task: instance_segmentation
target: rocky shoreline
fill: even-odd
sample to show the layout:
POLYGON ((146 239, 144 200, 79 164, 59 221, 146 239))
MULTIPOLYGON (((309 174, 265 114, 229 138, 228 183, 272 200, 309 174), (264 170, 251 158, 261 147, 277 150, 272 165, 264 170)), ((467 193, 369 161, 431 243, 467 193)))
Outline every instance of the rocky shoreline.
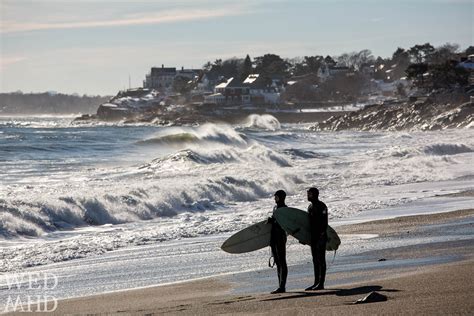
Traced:
POLYGON ((246 121, 249 116, 253 114, 263 115, 270 114, 276 118, 280 123, 316 123, 309 129, 316 131, 359 130, 363 131, 378 130, 438 130, 448 128, 469 128, 474 126, 474 103, 470 101, 467 94, 445 93, 422 98, 405 100, 393 99, 380 104, 368 105, 356 111, 343 111, 342 109, 329 111, 329 107, 305 110, 297 109, 295 105, 283 104, 276 108, 268 108, 264 106, 245 107, 241 106, 225 107, 198 102, 185 104, 181 99, 172 100, 165 98, 156 90, 144 89, 137 89, 122 92, 99 106, 96 114, 91 115, 87 114, 75 119, 74 124, 101 122, 119 122, 125 124, 145 123, 168 126, 175 125, 188 125, 208 123, 219 123, 238 124, 246 121))
POLYGON ((392 104, 376 105, 368 106, 361 110, 340 115, 335 115, 324 121, 317 123, 309 129, 316 131, 329 131, 352 130, 370 131, 375 130, 420 130, 425 131, 446 129, 449 128, 470 128, 474 127, 474 103, 469 102, 461 103, 440 103, 427 99, 423 101, 407 102, 395 102, 392 104))
POLYGON ((94 115, 84 115, 75 119, 74 124, 97 122, 120 122, 124 124, 147 123, 166 126, 177 125, 188 125, 210 123, 216 123, 239 124, 247 120, 250 115, 255 114, 262 115, 269 114, 275 117, 281 123, 312 123, 324 121, 335 115, 342 115, 347 112, 338 111, 340 112, 300 112, 272 111, 249 109, 245 109, 225 110, 206 113, 200 109, 193 109, 185 106, 180 112, 146 113, 139 114, 123 117, 116 117, 113 119, 102 119, 94 115))
POLYGON ((99 106, 96 114, 86 114, 74 120, 74 124, 102 122, 119 122, 125 124, 148 123, 156 125, 186 125, 222 122, 232 124, 238 124, 244 121, 252 114, 270 114, 283 123, 309 123, 320 122, 329 118, 335 114, 343 114, 345 111, 325 111, 321 109, 315 112, 304 112, 295 108, 293 104, 282 104, 276 108, 269 108, 265 105, 252 107, 236 106, 224 107, 213 104, 208 104, 200 102, 187 103, 181 98, 174 99, 164 98, 157 90, 143 89, 137 89, 123 92, 99 106))

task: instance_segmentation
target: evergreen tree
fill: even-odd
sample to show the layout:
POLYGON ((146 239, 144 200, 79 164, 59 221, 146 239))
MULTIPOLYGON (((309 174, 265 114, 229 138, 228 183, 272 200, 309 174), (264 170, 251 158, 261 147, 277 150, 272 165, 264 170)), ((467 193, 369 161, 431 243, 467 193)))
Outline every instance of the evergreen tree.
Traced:
POLYGON ((289 73, 290 63, 279 56, 274 54, 266 54, 263 56, 255 58, 256 72, 267 76, 280 75, 286 76, 289 73))
POLYGON ((427 43, 426 43, 422 45, 416 45, 412 47, 408 50, 408 52, 411 58, 412 62, 418 64, 426 62, 429 58, 431 54, 435 51, 435 49, 431 44, 427 43))
POLYGON ((329 66, 335 66, 337 63, 336 62, 331 56, 327 55, 324 60, 325 64, 329 66))
POLYGON ((468 56, 474 54, 474 46, 469 46, 465 51, 465 52, 468 56))
POLYGON ((424 86, 424 76, 423 76, 428 70, 428 65, 424 63, 419 63, 415 64, 412 64, 407 68, 406 73, 408 79, 414 80, 416 85, 420 86, 424 86))
POLYGON ((247 53, 247 55, 244 61, 240 70, 240 76, 241 80, 245 80, 248 76, 248 75, 252 74, 253 70, 252 62, 250 57, 247 53))
POLYGON ((315 55, 317 56, 305 56, 304 58, 304 62, 306 67, 307 73, 317 73, 324 61, 324 57, 323 56, 319 56, 315 55))

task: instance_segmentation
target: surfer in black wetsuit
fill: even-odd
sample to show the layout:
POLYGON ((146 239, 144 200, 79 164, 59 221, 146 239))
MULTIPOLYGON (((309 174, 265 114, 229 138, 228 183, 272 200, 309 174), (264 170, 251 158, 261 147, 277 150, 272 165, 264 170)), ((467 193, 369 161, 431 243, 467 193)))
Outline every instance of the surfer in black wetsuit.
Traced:
MULTIPOLYGON (((271 294, 284 293, 286 290, 286 282, 288 271, 286 260, 286 247, 287 237, 286 233, 276 221, 273 216, 267 220, 272 224, 270 244, 271 249, 275 264, 276 263, 279 282, 279 287, 275 290, 271 292, 271 294)), ((283 207, 287 207, 285 204, 286 193, 282 190, 278 190, 274 195, 276 204, 274 211, 278 208, 283 207)))
POLYGON ((311 238, 311 251, 313 259, 314 273, 315 280, 313 285, 304 290, 319 290, 324 289, 325 278, 326 274, 326 260, 325 256, 327 239, 328 215, 327 207, 323 202, 319 200, 319 189, 312 187, 307 192, 308 199, 311 203, 308 208, 309 218, 310 216, 311 238))

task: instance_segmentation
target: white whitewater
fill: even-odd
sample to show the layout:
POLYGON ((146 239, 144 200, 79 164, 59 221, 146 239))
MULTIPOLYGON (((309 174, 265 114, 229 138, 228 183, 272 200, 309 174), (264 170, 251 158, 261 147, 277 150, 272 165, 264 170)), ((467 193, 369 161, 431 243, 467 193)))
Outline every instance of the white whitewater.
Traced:
POLYGON ((0 171, 2 175, 0 186, 0 272, 19 271, 25 268, 104 254, 113 250, 197 237, 215 236, 236 231, 266 217, 272 208, 272 193, 279 188, 288 191, 288 205, 305 209, 305 188, 315 185, 321 188, 322 199, 329 205, 331 220, 343 219, 372 210, 389 208, 419 201, 436 195, 473 187, 474 131, 469 129, 406 133, 400 132, 347 132, 329 133, 313 132, 300 125, 283 125, 266 116, 254 116, 246 126, 235 126, 209 124, 196 127, 110 126, 79 126, 67 124, 62 120, 15 122, 0 121, 0 171))

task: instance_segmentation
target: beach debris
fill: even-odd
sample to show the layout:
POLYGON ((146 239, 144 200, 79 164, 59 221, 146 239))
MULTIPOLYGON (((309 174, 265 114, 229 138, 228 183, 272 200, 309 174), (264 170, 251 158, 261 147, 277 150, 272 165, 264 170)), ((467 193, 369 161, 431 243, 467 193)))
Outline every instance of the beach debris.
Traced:
POLYGON ((378 262, 382 262, 388 260, 384 258, 380 258, 382 259, 378 259, 378 262))
POLYGON ((358 300, 354 302, 354 304, 358 304, 371 303, 378 302, 387 301, 387 296, 386 296, 375 291, 373 291, 363 298, 359 299, 358 300))

